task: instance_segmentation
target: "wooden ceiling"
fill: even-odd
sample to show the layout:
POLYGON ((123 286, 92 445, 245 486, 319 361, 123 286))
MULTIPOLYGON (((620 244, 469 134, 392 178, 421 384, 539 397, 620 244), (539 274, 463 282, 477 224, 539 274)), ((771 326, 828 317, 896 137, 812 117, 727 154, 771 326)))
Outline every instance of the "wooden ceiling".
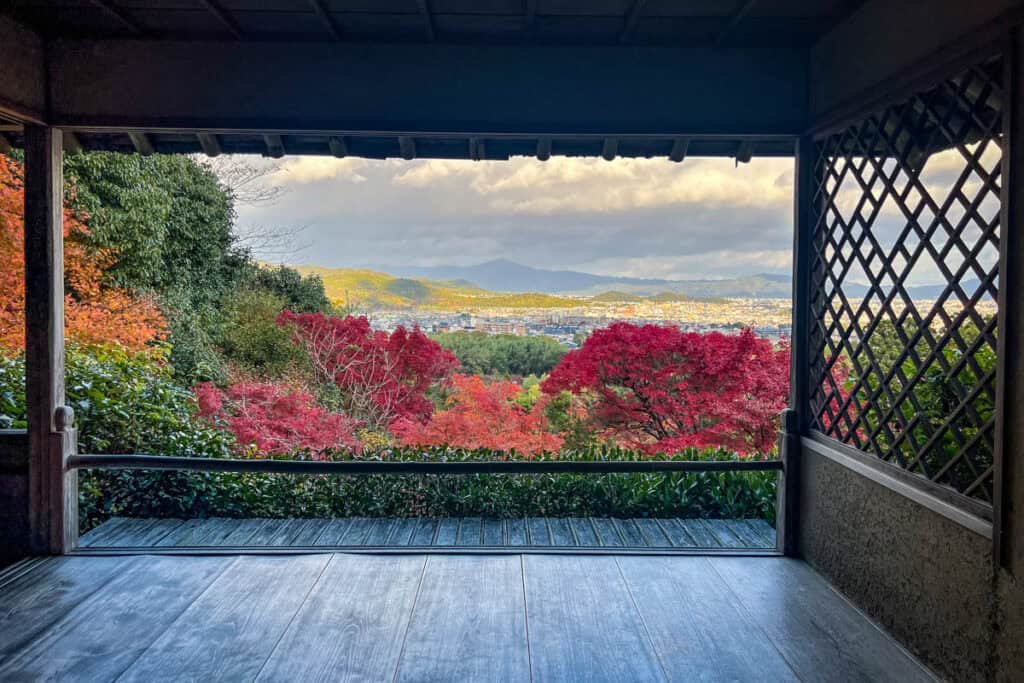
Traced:
POLYGON ((6 0, 5 13, 49 38, 211 40, 288 41, 310 42, 339 41, 388 43, 405 42, 433 42, 495 44, 602 44, 695 46, 738 45, 754 47, 808 45, 852 11, 863 0, 6 0))

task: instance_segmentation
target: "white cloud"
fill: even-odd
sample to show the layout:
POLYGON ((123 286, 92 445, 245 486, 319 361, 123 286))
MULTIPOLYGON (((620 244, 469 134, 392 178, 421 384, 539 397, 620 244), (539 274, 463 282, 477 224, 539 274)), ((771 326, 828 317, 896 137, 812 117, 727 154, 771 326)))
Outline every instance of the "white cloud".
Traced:
POLYGON ((485 199, 488 208, 501 213, 544 215, 571 213, 608 213, 673 206, 719 206, 776 208, 788 206, 792 200, 792 160, 768 159, 736 168, 729 159, 693 159, 677 165, 664 159, 621 159, 610 163, 601 159, 556 157, 545 163, 521 157, 506 161, 477 162, 434 160, 417 162, 413 167, 400 171, 391 178, 394 185, 415 188, 467 188, 485 199))
POLYGON ((368 179, 361 173, 367 166, 367 160, 359 158, 349 158, 339 159, 331 157, 310 157, 296 157, 281 163, 271 176, 272 181, 283 185, 294 184, 304 184, 330 180, 352 183, 363 183, 368 179))

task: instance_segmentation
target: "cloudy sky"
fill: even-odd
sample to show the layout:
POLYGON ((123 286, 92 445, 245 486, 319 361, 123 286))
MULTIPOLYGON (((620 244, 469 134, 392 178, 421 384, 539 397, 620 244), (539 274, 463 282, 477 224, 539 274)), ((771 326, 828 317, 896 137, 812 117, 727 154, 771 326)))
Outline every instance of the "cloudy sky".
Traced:
POLYGON ((786 159, 759 159, 736 167, 732 159, 688 159, 680 165, 664 159, 587 159, 554 157, 544 163, 528 157, 489 162, 430 160, 403 161, 298 157, 276 162, 269 180, 285 190, 275 202, 240 207, 239 231, 300 230, 290 241, 291 249, 268 248, 260 255, 267 260, 341 267, 396 265, 471 265, 500 257, 542 268, 565 268, 604 274, 685 279, 789 271, 791 254, 793 161, 786 159))

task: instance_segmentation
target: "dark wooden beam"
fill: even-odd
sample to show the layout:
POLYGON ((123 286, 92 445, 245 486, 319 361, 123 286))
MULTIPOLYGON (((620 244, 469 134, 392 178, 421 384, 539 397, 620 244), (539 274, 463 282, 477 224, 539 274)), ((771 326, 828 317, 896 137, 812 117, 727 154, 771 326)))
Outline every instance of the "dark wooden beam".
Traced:
POLYGON ((129 132, 128 135, 137 153, 147 156, 156 153, 151 140, 147 134, 139 132, 129 132))
POLYGON ((552 151, 552 141, 550 137, 540 137, 537 142, 536 158, 541 161, 546 161, 550 159, 552 151))
POLYGON ((345 158, 348 154, 348 149, 346 141, 343 136, 333 136, 329 138, 328 142, 331 153, 338 158, 345 158))
POLYGON ((210 157, 215 157, 221 155, 221 147, 218 139, 215 134, 205 133, 197 133, 196 136, 199 143, 204 153, 210 157))
POLYGON ((669 159, 674 162, 679 163, 685 159, 687 154, 690 141, 689 137, 682 137, 675 140, 669 155, 669 159))
POLYGON ((811 320, 810 297, 811 266, 814 250, 814 174, 815 164, 813 139, 808 135, 798 139, 795 151, 794 214, 792 298, 792 329, 790 351, 790 382, 789 409, 783 412, 780 452, 785 467, 778 486, 777 524, 782 551, 789 556, 799 556, 800 478, 802 450, 801 439, 807 432, 810 421, 810 368, 811 320))
POLYGON ((43 39, 31 29, 8 18, 0 11, 0 76, 0 112, 18 120, 42 124, 46 116, 47 104, 47 95, 46 91, 47 77, 44 55, 45 47, 43 39))
POLYGON ((524 31, 528 32, 532 30, 535 22, 537 9, 537 0, 524 0, 524 31))
POLYGON ((107 14, 118 21, 118 23, 134 35, 141 36, 146 32, 143 28, 127 11, 107 0, 90 0, 93 4, 101 9, 107 14))
POLYGON ((310 0, 313 9, 328 32, 334 40, 339 41, 343 39, 343 33, 330 11, 323 0, 310 0))
POLYGON ((633 0, 625 16, 624 23, 619 35, 619 42, 624 44, 631 41, 641 14, 646 4, 647 0, 633 0))
POLYGON ((237 23, 223 7, 215 0, 199 0, 200 4, 204 6, 210 13, 214 15, 221 24, 237 39, 243 39, 243 33, 240 27, 237 23))
POLYGON ((801 49, 688 48, 592 46, 406 44, 382 45, 344 42, 280 43, 261 41, 190 42, 135 40, 55 41, 49 46, 50 124, 70 128, 112 127, 130 130, 223 131, 273 131, 330 135, 371 132, 415 135, 457 133, 485 137, 496 132, 536 139, 538 135, 582 134, 623 137, 631 135, 793 135, 806 127, 806 53, 801 49), (544 106, 537 106, 536 84, 544 83, 544 106), (580 78, 580 63, 602 78, 580 78), (608 82, 615 83, 616 97, 608 99, 608 82))
POLYGON ((70 409, 65 408, 64 365, 63 185, 61 132, 54 128, 26 124, 24 133, 25 147, 25 240, 26 405, 29 444, 30 526, 33 551, 39 554, 59 554, 72 550, 77 540, 77 476, 65 466, 67 457, 74 454, 74 434, 70 409))
POLYGON ((426 39, 431 42, 435 40, 436 35, 431 12, 429 5, 429 0, 417 0, 417 3, 423 24, 426 39))
POLYGON ((729 17, 725 25, 718 33, 715 37, 714 44, 721 45, 728 36, 743 20, 756 5, 758 0, 742 0, 741 3, 729 17))
POLYGON ((63 149, 70 154, 80 154, 83 150, 82 144, 75 133, 70 131, 64 131, 62 135, 63 141, 63 149))
POLYGON ((416 158, 416 145, 414 137, 404 136, 399 136, 398 139, 401 157, 406 160, 411 160, 416 158))
POLYGON ((1008 91, 1003 112, 1001 174, 999 256, 999 286, 997 304, 997 326, 996 383, 993 467, 993 561, 1017 577, 1024 574, 1024 422, 1024 304, 1019 297, 1024 285, 1024 238, 1019 228, 1024 222, 1024 28, 1013 29, 1006 45, 1003 79, 1008 91))
POLYGON ((619 142, 617 138, 606 138, 603 143, 602 152, 602 158, 608 161, 611 161, 615 159, 618 153, 618 148, 619 142))
POLYGON ((737 146, 737 150, 735 154, 736 163, 748 163, 752 160, 753 154, 753 142, 750 140, 742 140, 737 146))
POLYGON ((266 156, 274 158, 281 158, 285 155, 285 151, 282 138, 280 135, 267 134, 263 136, 264 141, 266 148, 266 156))

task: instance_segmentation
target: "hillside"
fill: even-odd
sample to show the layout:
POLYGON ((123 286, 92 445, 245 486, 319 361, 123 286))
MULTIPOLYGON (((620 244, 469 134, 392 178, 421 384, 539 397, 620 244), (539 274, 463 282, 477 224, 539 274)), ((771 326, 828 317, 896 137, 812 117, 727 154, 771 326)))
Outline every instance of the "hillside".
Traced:
POLYGON ((608 276, 569 270, 551 270, 527 266, 503 259, 499 259, 471 266, 373 266, 377 270, 387 272, 400 277, 429 279, 435 281, 463 280, 493 291, 516 292, 540 292, 549 294, 581 296, 602 296, 610 291, 620 298, 614 301, 628 301, 627 296, 649 296, 673 294, 702 299, 715 298, 789 298, 791 293, 790 277, 786 275, 763 274, 716 280, 674 280, 608 276))
POLYGON ((363 310, 422 308, 441 310, 456 310, 480 308, 565 308, 584 306, 589 303, 583 299, 538 293, 508 293, 485 290, 464 280, 450 280, 438 281, 421 278, 403 278, 368 269, 331 268, 316 266, 294 266, 302 275, 315 274, 322 278, 327 296, 337 305, 358 311, 363 310))

